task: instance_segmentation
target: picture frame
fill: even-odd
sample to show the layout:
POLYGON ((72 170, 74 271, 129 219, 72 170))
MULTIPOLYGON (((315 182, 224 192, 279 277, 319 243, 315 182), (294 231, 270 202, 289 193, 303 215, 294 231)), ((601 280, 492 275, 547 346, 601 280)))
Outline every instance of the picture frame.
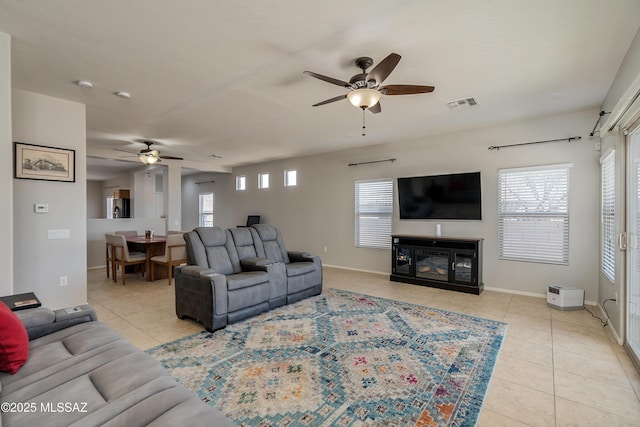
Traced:
POLYGON ((18 142, 14 142, 14 178, 19 179, 43 180, 50 181, 75 182, 75 150, 18 142))

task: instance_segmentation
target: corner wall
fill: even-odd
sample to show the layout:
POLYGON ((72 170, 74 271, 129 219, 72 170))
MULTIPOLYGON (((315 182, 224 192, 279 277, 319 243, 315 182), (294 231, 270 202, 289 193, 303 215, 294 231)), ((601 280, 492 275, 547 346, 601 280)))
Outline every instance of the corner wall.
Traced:
POLYGON ((14 89, 12 102, 13 124, 13 140, 22 142, 75 150, 75 183, 17 179, 13 180, 14 201, 14 257, 15 274, 14 293, 34 291, 45 306, 55 309, 87 302, 87 269, 86 252, 87 244, 86 225, 87 221, 86 198, 86 134, 85 105, 25 91, 14 89), (70 231, 70 239, 48 240, 48 230, 66 229, 70 231), (50 213, 42 214, 34 213, 34 203, 48 203, 50 213), (60 279, 67 276, 68 286, 60 286, 60 279))
POLYGON ((547 286, 553 284, 585 288, 587 301, 595 301, 598 297, 599 152, 594 149, 595 140, 587 138, 598 111, 589 111, 542 117, 476 130, 422 138, 418 140, 376 146, 234 168, 228 187, 229 194, 228 207, 238 225, 251 213, 263 215, 263 220, 280 228, 289 250, 305 250, 321 256, 324 264, 389 274, 391 266, 391 250, 356 248, 354 242, 354 184, 356 180, 478 171, 482 173, 483 221, 457 221, 401 220, 394 211, 393 233, 434 235, 436 223, 442 223, 443 236, 484 238, 484 256, 483 275, 485 287, 545 296, 547 286), (570 177, 570 260, 567 266, 498 260, 497 169, 572 162, 570 177), (489 146, 562 138, 581 135, 582 141, 544 144, 490 151, 489 146), (283 173, 284 169, 296 169, 298 173, 298 187, 283 188, 283 173), (271 189, 257 189, 257 173, 270 172, 271 189), (236 175, 247 175, 247 190, 238 192, 232 189, 236 175), (395 162, 349 167, 348 163, 378 160, 396 158, 395 162))
POLYGON ((5 208, 0 210, 0 233, 5 237, 0 244, 0 269, 3 273, 3 278, 0 282, 0 295, 8 295, 13 293, 14 273, 13 262, 14 258, 13 251, 14 228, 13 205, 13 159, 11 93, 11 37, 7 34, 0 32, 0 198, 5 208))

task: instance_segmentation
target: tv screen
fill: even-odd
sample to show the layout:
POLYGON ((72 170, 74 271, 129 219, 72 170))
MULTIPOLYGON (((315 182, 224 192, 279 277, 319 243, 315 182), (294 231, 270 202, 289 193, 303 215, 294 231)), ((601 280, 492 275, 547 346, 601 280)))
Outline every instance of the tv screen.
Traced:
POLYGON ((444 219, 467 220, 481 220, 481 187, 480 172, 398 178, 398 198, 400 219, 444 219))

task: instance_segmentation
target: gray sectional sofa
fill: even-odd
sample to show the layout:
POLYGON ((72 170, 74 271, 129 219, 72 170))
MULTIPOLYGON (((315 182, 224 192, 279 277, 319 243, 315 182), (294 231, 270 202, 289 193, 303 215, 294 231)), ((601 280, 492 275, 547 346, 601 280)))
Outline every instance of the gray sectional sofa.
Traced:
POLYGON ((87 305, 65 310, 53 311, 41 308, 17 312, 26 327, 30 339, 28 361, 14 374, 0 373, 0 427, 21 426, 174 426, 178 425, 191 426, 202 425, 233 426, 219 411, 203 402, 194 394, 181 386, 153 359, 138 349, 104 324, 96 320, 95 312, 87 305))
POLYGON ((271 309, 322 293, 322 266, 320 258, 303 252, 287 251, 280 230, 268 224, 257 224, 250 227, 234 228, 226 230, 218 227, 201 227, 184 234, 187 247, 187 266, 177 268, 175 276, 176 314, 181 319, 188 317, 201 322, 207 330, 212 331, 271 309))

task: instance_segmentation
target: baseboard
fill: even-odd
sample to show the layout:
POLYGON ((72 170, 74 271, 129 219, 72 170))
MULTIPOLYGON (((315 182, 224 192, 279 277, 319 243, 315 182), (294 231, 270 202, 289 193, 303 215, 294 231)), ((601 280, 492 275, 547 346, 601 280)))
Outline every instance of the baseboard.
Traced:
POLYGON ((614 339, 619 345, 623 345, 624 344, 624 340, 619 336, 617 332, 613 327, 610 321, 609 317, 606 312, 601 305, 597 305, 604 319, 606 319, 607 323, 607 327, 609 331, 614 339))
POLYGON ((375 274, 387 276, 391 274, 388 272, 384 272, 367 270, 354 268, 335 265, 325 264, 323 264, 323 267, 325 267, 354 271, 368 273, 375 274))
POLYGON ((102 266, 97 266, 87 267, 87 270, 92 270, 105 269, 106 267, 106 265, 100 265, 102 266))
POLYGON ((498 292, 527 296, 541 298, 545 298, 546 300, 546 294, 541 294, 521 291, 511 290, 503 288, 489 287, 485 286, 484 289, 493 291, 498 292))
MULTIPOLYGON (((499 292, 533 297, 546 299, 546 294, 543 294, 528 292, 513 290, 503 288, 489 287, 485 286, 483 290, 489 290, 499 292)), ((392 273, 386 272, 374 271, 341 266, 337 265, 323 264, 324 268, 325 267, 340 269, 368 273, 388 276, 392 273)), ((597 301, 585 300, 585 305, 597 305, 597 301)))

